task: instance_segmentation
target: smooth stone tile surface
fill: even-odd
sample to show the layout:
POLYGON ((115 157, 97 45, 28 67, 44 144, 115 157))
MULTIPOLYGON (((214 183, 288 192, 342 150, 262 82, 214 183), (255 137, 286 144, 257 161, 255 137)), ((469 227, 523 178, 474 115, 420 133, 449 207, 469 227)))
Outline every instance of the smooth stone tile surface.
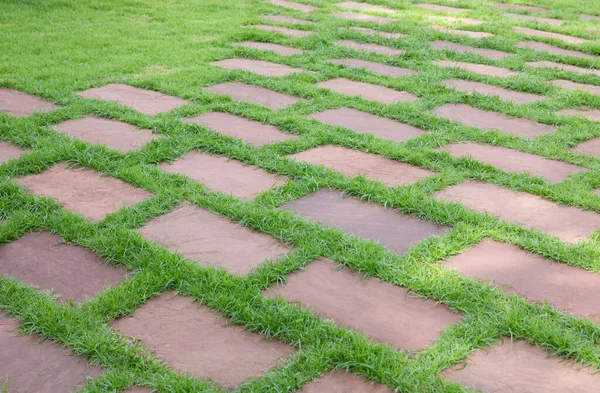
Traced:
POLYGON ((293 2, 282 0, 265 0, 272 4, 280 6, 286 8, 302 11, 307 12, 309 12, 317 9, 317 7, 301 3, 293 2))
POLYGON ((330 15, 338 18, 348 20, 361 21, 365 22, 384 23, 391 22, 397 20, 397 19, 386 17, 370 15, 360 13, 352 12, 337 12, 330 15))
POLYGON ((560 25, 564 23, 564 21, 559 19, 550 18, 533 16, 520 14, 508 13, 504 13, 503 15, 509 18, 525 20, 541 22, 542 23, 546 23, 552 25, 560 25))
POLYGON ((459 30, 441 26, 436 25, 432 25, 430 28, 443 33, 458 35, 462 35, 467 36, 471 38, 482 38, 491 37, 495 35, 487 32, 480 32, 463 30, 459 30))
POLYGON ((0 114, 6 114, 14 116, 27 116, 39 111, 49 111, 57 108, 58 106, 51 102, 42 99, 36 96, 19 91, 7 88, 0 88, 0 114))
POLYGON ((306 24, 310 24, 314 23, 314 22, 302 19, 290 17, 282 15, 261 14, 260 17, 268 20, 280 22, 291 23, 306 24))
POLYGON ((335 5, 340 6, 344 8, 356 10, 372 10, 384 12, 389 12, 392 13, 398 11, 393 9, 388 8, 378 5, 371 4, 366 2, 344 1, 345 2, 335 3, 335 5))
POLYGON ((0 141, 0 164, 1 164, 11 159, 19 157, 24 151, 20 148, 16 146, 6 142, 0 141))
POLYGON ((490 49, 478 48, 452 42, 439 40, 430 42, 430 45, 434 48, 440 50, 451 50, 460 53, 474 53, 486 57, 493 59, 501 59, 508 56, 512 55, 511 53, 490 49))
POLYGON ((582 90, 591 94, 600 95, 600 86, 586 84, 574 82, 567 80, 555 80, 551 82, 556 86, 563 88, 570 89, 575 89, 582 90))
POLYGON ((374 85, 369 83, 350 80, 345 78, 337 78, 317 83, 316 86, 334 91, 341 94, 360 96, 368 100, 377 101, 389 104, 401 101, 414 101, 419 98, 407 92, 395 90, 381 85, 374 85))
POLYGON ((320 377, 315 381, 307 383, 300 391, 302 393, 393 393, 387 386, 367 381, 354 374, 347 374, 341 371, 329 373, 320 377))
POLYGON ((592 74, 600 76, 600 70, 596 69, 592 69, 575 66, 566 64, 558 63, 550 61, 537 61, 535 62, 527 62, 526 65, 534 67, 538 67, 557 68, 567 71, 583 74, 592 74))
POLYGON ((361 33, 366 34, 376 35, 387 38, 397 39, 401 38, 406 37, 406 34, 400 33, 387 32, 383 31, 366 28, 360 27, 350 27, 350 29, 361 33))
POLYGON ((482 64, 468 63, 449 60, 440 60, 438 61, 433 61, 433 63, 441 67, 448 67, 465 69, 466 70, 477 73, 490 76, 505 77, 515 76, 519 74, 518 72, 512 71, 508 69, 489 65, 482 64))
POLYGON ((406 52, 403 50, 392 48, 382 45, 366 43, 362 43, 350 40, 338 40, 335 44, 342 46, 360 51, 378 53, 376 54, 393 56, 402 54, 406 52))
POLYGON ((204 90, 219 94, 229 95, 233 99, 241 101, 250 101, 274 110, 280 109, 289 105, 296 103, 299 99, 293 96, 271 90, 261 87, 247 84, 240 82, 227 82, 203 88, 204 90))
POLYGON ((295 68, 282 64, 274 63, 267 61, 250 59, 240 58, 233 58, 209 63, 215 66, 230 69, 239 69, 259 74, 265 76, 274 76, 276 77, 289 75, 295 73, 299 73, 304 71, 303 69, 295 68))
POLYGON ((568 43, 577 44, 589 42, 588 40, 576 37, 550 32, 544 31, 523 27, 517 26, 513 26, 512 30, 518 33, 534 36, 546 38, 553 38, 562 40, 568 43))
POLYGON ((600 157, 600 138, 594 138, 583 142, 572 148, 571 151, 584 154, 596 156, 600 157))
POLYGON ((303 37, 313 33, 312 31, 293 29, 285 27, 268 25, 260 24, 255 25, 250 25, 247 27, 252 27, 261 30, 267 31, 276 32, 294 37, 303 37))
POLYGON ((525 103, 540 100, 545 98, 544 96, 502 88, 497 86, 486 84, 484 83, 459 79, 451 79, 442 81, 446 86, 463 92, 476 93, 494 96, 497 96, 504 100, 510 100, 519 103, 525 103))
POLYGON ((518 47, 523 48, 527 48, 539 51, 545 51, 553 54, 565 56, 579 57, 583 58, 592 59, 599 59, 599 57, 587 54, 583 52, 561 48, 555 46, 540 42, 534 41, 521 41, 515 44, 518 47))
POLYGON ((595 121, 600 121, 600 109, 563 109, 565 110, 558 111, 557 114, 562 115, 581 116, 590 120, 595 121))
POLYGON ((273 43, 259 42, 245 41, 238 44, 239 45, 248 48, 261 50, 266 51, 272 51, 281 55, 285 56, 299 54, 301 54, 305 51, 295 48, 291 47, 273 43))
POLYGON ((370 72, 382 74, 387 75, 393 77, 398 77, 412 75, 416 74, 417 72, 411 69, 398 67, 376 62, 369 61, 351 58, 344 58, 342 59, 333 59, 327 60, 330 62, 344 65, 345 67, 360 68, 364 68, 370 72))

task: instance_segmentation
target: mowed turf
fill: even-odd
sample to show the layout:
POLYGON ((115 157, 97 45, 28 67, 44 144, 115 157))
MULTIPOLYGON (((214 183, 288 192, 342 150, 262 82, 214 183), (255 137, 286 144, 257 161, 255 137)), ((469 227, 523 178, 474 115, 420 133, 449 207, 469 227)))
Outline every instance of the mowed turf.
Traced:
MULTIPOLYGON (((575 367, 600 368, 600 319, 593 303, 572 301, 596 294, 600 262, 600 157, 576 146, 600 136, 600 123, 567 110, 599 109, 600 29, 600 1, 530 0, 531 9, 495 7, 478 0, 429 2, 456 9, 414 6, 424 1, 371 0, 374 8, 323 0, 303 0, 299 8, 280 0, 0 1, 0 342, 14 354, 32 357, 46 371, 45 360, 59 371, 71 368, 79 374, 58 380, 79 393, 138 392, 313 392, 372 388, 376 392, 470 392, 501 376, 514 359, 507 346, 523 353, 523 365, 539 365, 532 375, 545 383, 560 372, 588 386, 599 378, 573 373, 575 367), (567 163, 574 170, 557 181, 518 171, 513 172, 471 158, 449 153, 444 147, 464 142, 492 145, 567 163), (332 146, 380 156, 424 171, 414 181, 391 184, 375 165, 361 172, 358 161, 346 163, 300 158, 332 146), (466 124, 435 113, 435 108, 454 103, 546 125, 547 132, 528 138, 520 132, 466 124), (328 123, 315 114, 341 108, 387 118, 385 136, 401 126, 423 131, 399 138, 377 136, 377 132, 328 123), (218 111, 266 125, 288 136, 257 144, 246 128, 224 131, 189 120, 218 111), (481 272, 474 261, 484 250, 504 250, 525 266, 523 275, 481 272), (87 130, 63 131, 77 119, 105 118, 125 132, 132 126, 146 136, 119 141, 117 130, 101 139, 87 130), (450 87, 458 79, 542 97, 521 103, 450 87), (349 80, 387 88, 407 99, 378 100, 361 97, 361 87, 338 92, 317 85, 332 80, 344 88, 349 80), (511 208, 511 197, 484 209, 456 191, 471 188, 532 201, 532 208, 511 208), (287 95, 286 103, 269 110, 268 96, 236 100, 209 87, 231 82, 231 95, 248 93, 239 83, 279 92, 274 102, 287 95), (396 335, 373 321, 397 310, 393 321, 405 313, 425 328, 410 326, 396 335), (415 71, 394 77, 363 68, 362 62, 335 62, 331 59, 357 59, 415 71), (103 281, 77 264, 80 254, 87 263, 113 263, 114 278, 103 281), (239 69, 239 64, 259 65, 272 62, 294 71, 272 77, 239 69), (516 73, 508 78, 481 73, 448 63, 472 63, 498 67, 516 73), (541 284, 519 291, 520 277, 547 279, 556 292, 541 284), (597 71, 588 73, 527 63, 553 62, 597 71), (561 25, 503 14, 508 13, 564 20, 561 25), (448 33, 454 29, 492 34, 484 39, 448 33), (558 275, 534 273, 552 263, 564 267, 558 275), (406 296, 397 304, 381 293, 389 288, 406 296), (537 36, 535 30, 579 38, 570 43, 557 36, 537 36), (573 277, 580 285, 557 286, 557 277, 573 277), (70 244, 62 261, 57 250, 60 239, 70 244), (257 359, 237 356, 234 351, 256 352, 257 359), (279 31, 252 28, 252 24, 282 27, 279 31), (333 264, 317 274, 318 260, 333 264), (22 333, 33 337, 14 337, 17 319, 22 333), (410 242, 402 237, 404 224, 410 231, 410 242), (476 55, 467 48, 495 50, 476 55), (205 157, 202 168, 190 158, 205 157), (61 345, 79 357, 66 357, 61 345), (508 276, 505 288, 495 277, 508 276), (262 61, 225 63, 229 59, 262 61), (376 293, 366 300, 356 293, 376 293), (279 46, 238 44, 264 42, 279 46), (51 340, 36 348, 38 338, 51 340), (554 303, 549 296, 563 289, 554 303), (558 52, 534 50, 551 46, 558 52), (397 50, 384 54, 379 46, 397 50), (569 88, 588 85, 590 91, 569 88), (200 340, 215 337, 205 347, 200 340), (578 362, 573 368, 558 362, 578 362)), ((0 368, 0 389, 28 389, 5 380, 0 368)), ((538 389, 570 387, 551 383, 538 389)), ((501 259, 494 258, 493 268, 502 269, 501 259)), ((514 389, 523 389, 515 377, 514 389)))

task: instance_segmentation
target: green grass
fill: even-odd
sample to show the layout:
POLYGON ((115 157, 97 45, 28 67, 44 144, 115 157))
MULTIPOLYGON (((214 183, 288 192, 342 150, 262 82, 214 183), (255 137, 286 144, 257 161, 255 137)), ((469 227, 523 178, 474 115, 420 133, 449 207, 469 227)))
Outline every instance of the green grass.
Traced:
POLYGON ((351 370, 400 392, 469 392, 466 388, 442 379, 439 372, 506 335, 544 347, 551 354, 600 368, 600 325, 493 289, 443 266, 440 261, 490 237, 589 271, 600 272, 600 229, 583 242, 568 245, 552 236, 430 198, 433 192, 471 178, 535 194, 558 203, 600 212, 600 197, 590 191, 600 186, 600 159, 568 151, 578 142, 600 136, 599 123, 553 114, 559 109, 582 106, 600 109, 600 96, 553 87, 548 81, 559 78, 600 85, 600 77, 525 66, 527 61, 550 60, 583 66, 600 66, 592 60, 560 57, 513 46, 524 37, 510 30, 510 23, 589 38, 592 42, 574 47, 551 39, 543 41, 600 55, 600 22, 577 20, 578 13, 600 14, 600 0, 551 0, 530 2, 553 8, 546 16, 568 19, 562 27, 502 18, 503 11, 476 0, 461 0, 457 4, 475 9, 463 15, 486 20, 486 24, 464 29, 494 32, 497 36, 480 40, 428 30, 427 11, 411 7, 409 1, 372 1, 397 10, 401 21, 380 26, 382 30, 406 33, 408 37, 396 40, 370 36, 345 29, 349 25, 379 28, 368 23, 349 22, 327 17, 336 7, 326 0, 305 1, 323 8, 307 16, 318 24, 302 26, 316 33, 299 39, 245 27, 260 20, 259 13, 278 13, 302 18, 303 12, 288 10, 257 0, 139 0, 135 1, 49 0, 0 0, 0 85, 43 96, 60 104, 60 109, 20 119, 0 114, 0 139, 31 149, 27 153, 0 166, 0 233, 0 243, 10 241, 35 228, 45 228, 135 272, 118 286, 107 289, 80 306, 58 305, 50 294, 8 277, 0 277, 0 308, 20 319, 23 330, 60 343, 108 370, 77 392, 117 392, 135 383, 163 392, 220 392, 214 382, 194 379, 172 371, 141 347, 110 331, 107 322, 130 313, 159 292, 171 289, 192 297, 249 329, 294 345, 297 351, 286 363, 238 387, 239 392, 290 392, 330 369, 351 370), (282 301, 260 297, 260 291, 318 257, 323 255, 369 275, 405 287, 423 297, 432 298, 463 314, 463 322, 446 329, 434 344, 416 355, 376 343, 361 334, 341 329, 313 313, 282 301), (276 264, 264 264, 246 277, 233 277, 222 269, 201 266, 141 237, 134 229, 186 200, 293 245, 295 250, 276 264), (277 209, 284 203, 328 186, 366 200, 407 212, 453 228, 441 236, 427 238, 399 256, 373 242, 354 237, 277 209), (10 181, 15 176, 42 171, 59 160, 85 165, 153 192, 153 198, 118 211, 95 225, 48 199, 33 197, 10 181), (167 174, 154 164, 179 157, 193 148, 222 154, 289 177, 287 184, 267 191, 251 202, 213 192, 180 176, 167 174), (408 186, 392 187, 361 177, 350 178, 326 169, 290 160, 285 156, 321 144, 335 144, 371 152, 429 169, 437 173, 408 186), (526 174, 508 173, 468 159, 457 159, 434 148, 464 139, 508 147, 583 166, 589 169, 554 184, 526 174), (51 130, 53 124, 91 114, 108 117, 153 130, 164 136, 129 154, 67 138, 51 130), (427 111, 448 102, 458 102, 558 126, 554 132, 529 140, 436 118, 427 111), (415 125, 428 132, 400 144, 303 118, 306 114, 344 105, 415 125), (257 147, 177 119, 209 111, 224 111, 275 125, 299 138, 257 147), (73 92, 113 82, 121 82, 186 98, 194 103, 149 117, 115 103, 78 98, 73 92), (316 88, 313 83, 339 76, 388 86, 420 96, 419 101, 385 105, 316 88), (305 98, 279 111, 202 91, 204 86, 235 79, 305 98), (521 105, 482 95, 466 95, 444 87, 441 80, 454 77, 480 81, 547 96, 542 101, 521 105), (208 62, 239 56, 268 60, 314 71, 281 78, 271 78, 209 66, 208 62), (325 59, 348 56, 413 68, 420 74, 397 79, 327 63, 325 59), (503 79, 431 65, 430 60, 450 59, 502 66, 522 72, 519 76, 503 79), (496 61, 475 55, 431 50, 426 41, 444 38, 467 44, 507 51, 516 55, 496 61), (347 38, 405 49, 407 54, 393 57, 363 53, 336 46, 333 41, 347 38), (306 53, 288 57, 229 45, 242 40, 270 41, 305 49, 306 53))

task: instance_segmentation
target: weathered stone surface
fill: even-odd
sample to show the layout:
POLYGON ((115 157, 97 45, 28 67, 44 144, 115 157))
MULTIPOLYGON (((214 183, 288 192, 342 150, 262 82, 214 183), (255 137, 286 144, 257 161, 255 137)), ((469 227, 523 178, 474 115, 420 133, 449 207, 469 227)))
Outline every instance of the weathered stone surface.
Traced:
POLYGON ((344 58, 342 59, 333 59, 327 60, 330 62, 343 65, 347 67, 360 68, 364 68, 371 72, 376 73, 382 74, 393 77, 398 77, 412 75, 416 74, 417 72, 411 69, 398 67, 376 62, 369 61, 351 58, 344 58))
POLYGON ((290 75, 290 74, 303 72, 305 70, 292 67, 282 64, 275 63, 267 61, 241 58, 233 58, 235 59, 230 59, 213 62, 210 64, 220 67, 230 69, 239 69, 259 74, 265 76, 273 76, 277 77, 290 75))
POLYGON ((525 103, 543 99, 544 96, 534 94, 511 90, 479 82, 463 80, 461 78, 441 81, 447 86, 463 92, 475 93, 497 96, 502 99, 507 100, 511 100, 518 103, 525 103))
POLYGON ((381 85, 374 85, 369 83, 350 80, 345 78, 337 78, 317 83, 316 86, 329 89, 338 93, 343 94, 360 96, 369 100, 378 101, 389 104, 399 101, 414 101, 419 98, 407 92, 395 90, 381 85))
POLYGON ((58 108, 55 104, 45 100, 43 100, 38 97, 16 90, 5 88, 0 88, 0 114, 5 113, 14 116, 27 116, 38 111, 48 111, 58 108))
POLYGON ((582 90, 595 95, 600 95, 600 86, 586 84, 574 82, 567 80, 555 80, 551 82, 556 86, 563 88, 570 89, 577 89, 582 90))
POLYGON ((440 60, 438 61, 433 61, 433 63, 439 66, 444 67, 461 68, 473 72, 481 74, 490 76, 505 77, 515 76, 519 74, 518 72, 512 71, 508 69, 489 65, 472 63, 461 62, 449 60, 440 60))
POLYGON ((239 45, 248 48, 261 50, 266 51, 272 51, 281 55, 287 56, 290 55, 302 54, 304 51, 299 49, 274 43, 244 41, 239 43, 239 45))
POLYGON ((280 109, 286 106, 296 103, 299 99, 295 97, 261 87, 247 84, 240 82, 227 82, 203 88, 204 90, 219 94, 229 95, 232 99, 243 101, 250 101, 267 107, 274 110, 280 109))
POLYGON ((11 159, 16 158, 23 154, 23 150, 16 146, 9 143, 0 141, 0 164, 1 164, 11 159))

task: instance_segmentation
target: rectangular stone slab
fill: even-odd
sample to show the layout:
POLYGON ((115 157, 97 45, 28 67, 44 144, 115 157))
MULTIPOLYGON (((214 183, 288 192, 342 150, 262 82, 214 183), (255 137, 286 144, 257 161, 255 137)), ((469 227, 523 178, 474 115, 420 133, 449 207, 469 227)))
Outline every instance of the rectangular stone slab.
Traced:
POLYGON ((396 77, 412 75, 416 74, 417 72, 411 69, 398 67, 376 62, 369 61, 351 58, 344 58, 342 59, 330 59, 327 61, 337 64, 341 64, 347 67, 360 68, 364 68, 369 71, 375 73, 383 74, 392 77, 396 77))
POLYGON ((490 5, 501 8, 510 9, 514 9, 526 11, 539 12, 547 12, 548 10, 549 9, 545 8, 534 6, 523 5, 511 3, 491 3, 490 5))
POLYGON ((471 209, 497 216, 504 220, 521 224, 527 227, 541 230, 557 237, 563 241, 570 242, 586 239, 589 235, 600 227, 600 215, 591 211, 585 211, 575 207, 559 205, 535 195, 472 180, 469 180, 436 192, 433 197, 439 200, 460 203, 471 209))
POLYGON ((566 71, 569 71, 581 74, 592 74, 600 76, 600 70, 596 69, 592 69, 575 66, 566 64, 558 63, 550 61, 538 61, 536 62, 527 62, 526 65, 534 67, 559 68, 566 71))
POLYGON ((519 74, 518 72, 512 71, 508 69, 489 65, 472 63, 461 62, 449 60, 441 60, 437 61, 433 61, 433 63, 441 67, 446 67, 459 68, 484 75, 500 77, 506 77, 515 76, 519 74))
POLYGON ((0 164, 4 163, 11 159, 16 158, 23 154, 23 150, 16 146, 9 143, 0 141, 0 164))
POLYGON ((517 26, 513 26, 512 30, 518 33, 534 36, 546 38, 553 38, 562 40, 568 43, 577 44, 586 43, 590 41, 588 40, 571 36, 550 32, 538 30, 533 29, 524 27, 517 26))
POLYGON ((248 26, 261 30, 276 32, 294 37, 303 37, 308 35, 312 33, 312 31, 301 30, 297 29, 293 29, 285 27, 257 24, 259 25, 252 25, 248 26))
POLYGON ((414 244, 429 236, 442 234, 447 228, 440 227, 431 222, 422 220, 410 215, 401 213, 396 210, 372 203, 363 202, 351 197, 344 197, 340 191, 334 190, 320 190, 311 194, 284 204, 282 208, 291 210, 298 214, 311 220, 317 220, 328 226, 335 227, 343 231, 356 236, 373 240, 378 242, 397 253, 401 253, 414 244))
POLYGON ((595 121, 600 121, 600 109, 566 109, 557 112, 557 114, 562 115, 581 116, 590 120, 595 121))
POLYGON ((284 56, 301 54, 305 51, 299 49, 274 43, 260 42, 244 41, 237 44, 247 48, 274 52, 284 56))
POLYGON ((274 63, 267 61, 250 59, 240 58, 235 58, 212 62, 209 64, 216 66, 229 69, 239 69, 259 74, 265 76, 274 76, 276 77, 289 75, 295 73, 299 73, 304 71, 303 69, 295 68, 282 64, 274 63))
POLYGON ((534 41, 521 41, 515 44, 518 47, 523 48, 527 48, 539 51, 545 51, 553 54, 567 56, 578 57, 590 59, 598 59, 597 56, 590 55, 583 52, 572 50, 560 48, 555 46, 540 42, 534 41))
POLYGON ((398 20, 393 18, 387 17, 377 16, 359 13, 353 12, 339 12, 331 14, 331 16, 342 19, 347 20, 361 21, 365 22, 384 23, 395 21, 398 20))
POLYGON ((371 52, 382 55, 389 55, 391 56, 400 55, 406 52, 403 50, 392 48, 382 45, 367 43, 362 43, 350 40, 338 40, 335 44, 359 51, 367 52, 371 52))
POLYGON ((579 17, 585 20, 591 20, 589 19, 596 20, 600 20, 600 16, 596 15, 580 14, 579 13, 579 17))
POLYGON ((511 100, 517 103, 525 103, 543 99, 544 96, 534 94, 511 90, 479 82, 463 80, 461 78, 441 81, 447 86, 463 92, 484 94, 488 95, 497 96, 502 99, 507 100, 511 100))
POLYGON ((430 46, 435 49, 442 50, 451 50, 460 53, 474 53, 486 57, 493 59, 501 59, 508 56, 512 55, 511 53, 490 49, 482 48, 478 48, 452 42, 439 40, 430 42, 430 46))
POLYGON ((371 4, 366 2, 344 1, 345 2, 335 3, 336 6, 340 6, 344 8, 356 10, 373 10, 383 12, 395 13, 397 10, 392 9, 388 8, 378 5, 371 4))
POLYGON ((555 80, 551 82, 556 86, 563 88, 572 89, 577 89, 582 90, 591 94, 600 95, 600 86, 586 84, 574 82, 567 80, 555 80))
POLYGON ((317 7, 312 6, 305 4, 294 2, 287 1, 283 0, 267 0, 269 3, 286 8, 302 11, 307 12, 309 12, 317 9, 317 7))
POLYGON ((401 101, 413 101, 418 100, 418 97, 406 92, 392 89, 384 86, 371 84, 370 83, 355 81, 344 78, 338 78, 316 83, 316 86, 332 90, 341 94, 360 96, 368 100, 377 101, 389 104, 401 101))
POLYGON ((342 371, 337 371, 319 377, 316 381, 312 381, 303 386, 301 390, 302 393, 387 393, 393 393, 386 385, 370 382, 367 381, 354 374, 348 374, 342 371))
POLYGON ((600 157, 600 138, 592 138, 592 139, 585 141, 570 149, 571 151, 584 154, 596 156, 600 157))
POLYGON ((290 17, 282 15, 261 14, 260 17, 266 19, 273 21, 289 23, 309 24, 313 24, 314 22, 302 19, 290 17))
POLYGON ((35 112, 40 112, 52 110, 58 108, 55 104, 32 95, 19 91, 7 88, 0 88, 0 114, 5 113, 14 116, 27 116, 32 114, 35 112))
POLYGON ((502 14, 506 17, 516 19, 535 21, 552 25, 561 25, 565 22, 563 20, 551 18, 532 16, 528 15, 509 13, 502 14))
POLYGON ((227 319, 209 310, 208 306, 200 305, 188 297, 177 295, 173 292, 165 292, 135 310, 132 316, 128 316, 113 322, 110 327, 138 339, 161 360, 174 370, 192 375, 198 378, 209 378, 226 388, 232 388, 248 377, 262 374, 264 370, 276 366, 294 350, 282 342, 265 340, 261 335, 247 331, 241 326, 227 325, 227 319))
POLYGON ((470 11, 470 9, 460 8, 459 8, 448 6, 433 4, 423 3, 419 3, 421 4, 415 4, 415 6, 429 10, 443 12, 453 12, 451 13, 465 12, 470 11))
POLYGON ((442 26, 436 25, 431 25, 430 28, 440 32, 448 34, 461 35, 467 36, 471 38, 482 38, 491 37, 495 35, 487 32, 480 32, 454 29, 442 26))
POLYGON ((395 38, 393 39, 406 37, 406 34, 400 33, 387 32, 383 31, 366 28, 360 27, 350 27, 350 29, 364 34, 377 35, 387 38, 395 38))
POLYGON ((243 101, 250 101, 267 107, 274 110, 280 109, 289 105, 296 103, 299 99, 293 96, 271 90, 261 87, 247 84, 240 82, 227 82, 203 88, 204 90, 219 94, 225 94, 236 100, 243 101))

